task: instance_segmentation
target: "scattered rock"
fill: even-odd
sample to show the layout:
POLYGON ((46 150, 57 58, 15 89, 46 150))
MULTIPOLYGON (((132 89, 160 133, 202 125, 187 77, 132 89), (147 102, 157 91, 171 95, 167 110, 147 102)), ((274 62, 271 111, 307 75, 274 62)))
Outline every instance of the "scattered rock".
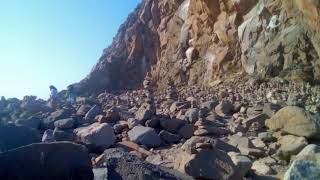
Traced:
POLYGON ((72 118, 68 118, 66 119, 62 119, 54 122, 55 129, 56 128, 57 128, 61 130, 65 130, 74 128, 75 124, 75 120, 72 118))
POLYGON ((303 137, 298 137, 291 135, 288 135, 281 137, 279 141, 280 147, 278 151, 278 155, 281 159, 288 160, 289 160, 292 155, 295 155, 299 153, 304 147, 308 145, 307 140, 303 137))
POLYGON ((180 136, 169 132, 164 130, 162 130, 159 134, 159 135, 164 142, 171 144, 171 143, 175 143, 179 142, 181 138, 180 136))
POLYGON ((91 125, 90 126, 78 128, 73 131, 76 135, 78 140, 90 146, 93 146, 93 148, 105 149, 109 147, 115 143, 116 139, 114 132, 114 130, 108 124, 104 123, 103 124, 97 123, 95 123, 91 125))
POLYGON ((157 134, 153 128, 141 126, 136 126, 128 132, 129 139, 134 142, 139 144, 144 145, 148 147, 156 147, 160 145, 161 143, 161 139, 158 134, 157 134))
POLYGON ((215 112, 219 115, 222 116, 231 115, 232 111, 233 113, 234 107, 229 101, 222 101, 222 102, 218 104, 215 108, 215 112))

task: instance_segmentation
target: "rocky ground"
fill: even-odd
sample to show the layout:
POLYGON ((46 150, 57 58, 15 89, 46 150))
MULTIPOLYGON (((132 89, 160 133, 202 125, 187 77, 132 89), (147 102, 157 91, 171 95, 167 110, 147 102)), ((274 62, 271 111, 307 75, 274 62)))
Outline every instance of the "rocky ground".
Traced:
POLYGON ((90 180, 94 178, 97 180, 204 179, 222 180, 255 179, 315 180, 320 178, 320 60, 320 2, 315 0, 144 0, 120 27, 111 46, 105 49, 101 57, 88 76, 79 83, 74 84, 74 88, 78 95, 76 103, 71 105, 67 103, 62 92, 58 102, 46 101, 27 95, 23 100, 2 98, 0 102, 0 180, 65 180, 90 180))
POLYGON ((239 78, 229 82, 219 83, 213 88, 183 87, 175 87, 172 81, 168 81, 166 91, 157 91, 149 77, 145 77, 143 89, 115 94, 103 93, 95 97, 77 97, 76 105, 68 105, 63 98, 53 108, 51 103, 27 95, 23 100, 2 98, 0 102, 0 179, 98 179, 216 179, 284 179, 288 180, 299 179, 317 179, 320 168, 319 154, 320 122, 320 86, 312 86, 308 84, 298 85, 279 79, 264 80, 239 78))

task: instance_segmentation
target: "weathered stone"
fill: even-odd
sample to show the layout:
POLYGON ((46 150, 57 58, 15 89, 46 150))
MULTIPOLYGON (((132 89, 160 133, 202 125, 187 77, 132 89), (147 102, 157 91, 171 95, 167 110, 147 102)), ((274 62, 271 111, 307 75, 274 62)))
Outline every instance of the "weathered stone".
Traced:
POLYGON ((251 169, 254 170, 255 170, 256 173, 262 175, 270 175, 272 173, 272 169, 267 165, 263 162, 259 161, 255 161, 255 163, 254 161, 251 169))
POLYGON ((234 108, 234 106, 228 101, 222 101, 222 102, 218 104, 215 108, 215 111, 218 115, 223 116, 229 115, 233 112, 234 108))
POLYGON ((85 118, 86 120, 90 122, 93 122, 94 118, 101 113, 102 113, 101 107, 97 105, 95 105, 86 113, 85 118))
POLYGON ((312 180, 319 179, 320 173, 320 165, 317 163, 313 161, 303 160, 297 160, 293 162, 290 167, 286 172, 284 176, 284 180, 295 180, 308 179, 312 180))
POLYGON ((252 166, 252 162, 248 157, 241 155, 238 154, 233 152, 229 152, 228 154, 232 160, 236 167, 236 170, 239 177, 243 177, 248 173, 252 166))
POLYGON ((55 129, 56 128, 63 130, 70 129, 74 128, 75 124, 75 120, 73 118, 70 118, 66 119, 62 119, 54 122, 55 129))
POLYGON ((69 118, 71 115, 71 113, 69 109, 60 109, 62 110, 58 110, 50 114, 50 116, 46 118, 42 119, 41 123, 40 124, 40 128, 45 130, 48 129, 54 129, 54 122, 58 120, 69 118))
POLYGON ((199 111, 197 108, 192 108, 188 110, 187 110, 185 114, 186 120, 187 120, 191 123, 195 123, 198 119, 199 111))
POLYGON ((150 119, 151 118, 156 114, 156 110, 154 106, 148 103, 143 103, 136 113, 135 114, 135 118, 141 122, 141 124, 144 124, 146 120, 150 119))
POLYGON ((129 135, 130 140, 136 143, 147 146, 148 147, 156 147, 160 145, 161 143, 161 139, 157 133, 156 134, 155 130, 149 127, 140 126, 136 126, 128 132, 128 137, 129 135))
POLYGON ((286 107, 285 107, 280 110, 273 116, 270 119, 266 120, 266 126, 272 130, 282 130, 285 132, 298 136, 302 136, 308 138, 320 138, 320 129, 318 121, 319 121, 319 117, 308 112, 298 107, 290 106, 286 107))
POLYGON ((185 151, 180 152, 177 157, 175 165, 175 169, 185 173, 195 178, 212 179, 236 179, 236 170, 234 165, 230 157, 224 152, 220 150, 216 149, 199 149, 196 153, 190 154, 185 151))
POLYGON ((105 156, 104 162, 108 171, 108 179, 115 179, 138 180, 156 180, 160 179, 181 180, 192 180, 193 178, 176 171, 161 166, 157 166, 141 159, 134 155, 130 154, 119 148, 114 149, 109 149, 104 152, 104 158, 105 156))
POLYGON ((194 125, 186 124, 180 128, 178 132, 179 135, 183 138, 188 139, 192 137, 194 133, 194 132, 196 129, 194 125))
POLYGON ((161 119, 160 117, 160 124, 162 128, 172 133, 176 133, 179 129, 181 127, 186 123, 182 120, 175 118, 166 117, 162 117, 161 119))
POLYGON ((92 108, 90 105, 86 104, 82 105, 81 105, 77 111, 76 114, 81 116, 85 116, 88 111, 92 108))
POLYGON ((127 121, 129 129, 131 129, 135 127, 136 126, 140 125, 140 124, 139 120, 138 120, 134 118, 129 118, 127 121))
POLYGON ((304 147, 308 145, 307 140, 303 137, 298 137, 291 135, 287 135, 280 138, 279 143, 281 145, 278 151, 278 156, 283 159, 285 160, 289 160, 292 155, 295 155, 299 153, 304 147))
POLYGON ((105 149, 109 147, 115 143, 116 138, 114 132, 114 130, 108 124, 104 123, 103 124, 97 123, 95 123, 87 127, 83 127, 75 129, 74 132, 76 135, 78 140, 88 145, 90 145, 94 147, 94 148, 105 149))
POLYGON ((170 144, 172 143, 176 143, 180 141, 181 137, 178 135, 171 133, 167 131, 162 130, 159 134, 159 135, 163 141, 170 144))

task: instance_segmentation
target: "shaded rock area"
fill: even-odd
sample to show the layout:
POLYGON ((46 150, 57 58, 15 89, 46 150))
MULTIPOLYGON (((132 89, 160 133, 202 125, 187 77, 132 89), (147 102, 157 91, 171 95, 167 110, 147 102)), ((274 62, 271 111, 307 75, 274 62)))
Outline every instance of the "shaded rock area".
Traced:
POLYGON ((29 145, 5 152, 0 154, 0 179, 7 180, 33 179, 34 180, 53 180, 58 179, 65 180, 70 179, 89 180, 93 178, 92 166, 90 160, 89 155, 85 147, 80 145, 64 142, 66 143, 33 144, 29 145))
POLYGON ((120 28, 111 46, 105 49, 101 57, 88 76, 73 86, 77 95, 74 103, 68 103, 65 91, 61 91, 54 103, 52 99, 46 101, 33 96, 25 96, 22 100, 2 97, 0 101, 0 179, 6 180, 13 179, 104 179, 136 179, 217 179, 222 180, 245 179, 317 179, 319 174, 320 100, 320 4, 313 0, 143 0, 120 28))

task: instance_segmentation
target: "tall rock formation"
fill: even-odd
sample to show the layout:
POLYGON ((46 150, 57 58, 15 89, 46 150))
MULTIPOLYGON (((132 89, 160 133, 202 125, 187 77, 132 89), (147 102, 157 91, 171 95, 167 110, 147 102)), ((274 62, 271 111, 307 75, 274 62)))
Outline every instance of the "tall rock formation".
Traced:
POLYGON ((76 86, 81 93, 97 93, 107 90, 116 90, 137 88, 142 86, 142 82, 147 72, 151 72, 153 80, 161 87, 165 85, 168 79, 173 79, 176 85, 190 85, 213 86, 216 80, 227 80, 240 75, 244 76, 248 75, 263 78, 270 78, 279 76, 285 79, 300 82, 308 81, 314 83, 320 81, 320 2, 316 0, 143 0, 120 28, 110 47, 105 49, 99 61, 88 76, 76 86))

